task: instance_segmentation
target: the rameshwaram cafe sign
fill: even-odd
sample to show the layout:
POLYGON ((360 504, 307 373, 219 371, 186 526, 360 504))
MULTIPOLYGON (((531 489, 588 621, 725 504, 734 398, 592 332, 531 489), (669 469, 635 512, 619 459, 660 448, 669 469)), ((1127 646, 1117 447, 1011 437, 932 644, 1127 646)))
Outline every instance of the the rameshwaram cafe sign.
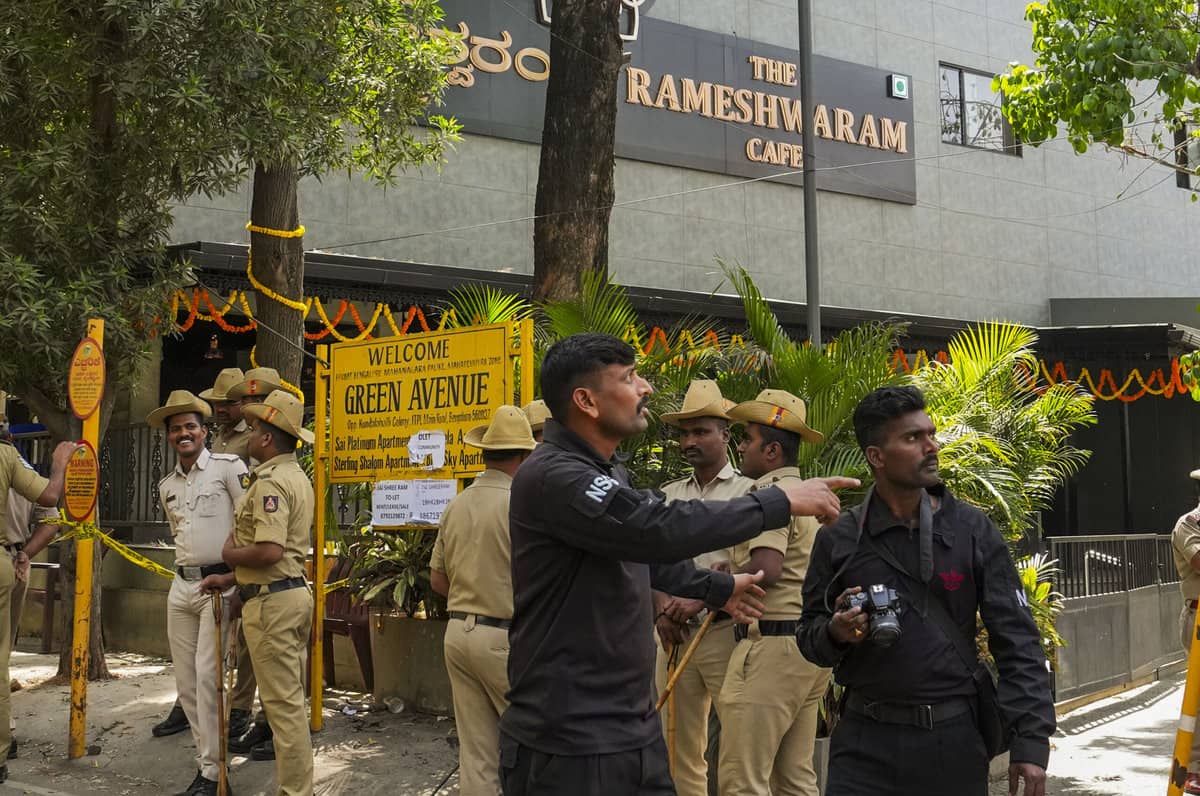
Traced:
MULTIPOLYGON (((801 185, 801 115, 796 51, 654 19, 645 15, 653 0, 621 0, 621 30, 628 61, 619 78, 616 153, 621 157, 745 177, 772 177, 775 181, 801 185)), ((550 71, 548 18, 553 4, 544 0, 443 0, 446 27, 463 37, 450 76, 445 112, 456 117, 468 132, 532 142, 540 141, 544 113, 545 83, 550 71)), ((814 59, 815 106, 812 115, 819 189, 915 204, 914 125, 909 76, 817 55, 814 59)))

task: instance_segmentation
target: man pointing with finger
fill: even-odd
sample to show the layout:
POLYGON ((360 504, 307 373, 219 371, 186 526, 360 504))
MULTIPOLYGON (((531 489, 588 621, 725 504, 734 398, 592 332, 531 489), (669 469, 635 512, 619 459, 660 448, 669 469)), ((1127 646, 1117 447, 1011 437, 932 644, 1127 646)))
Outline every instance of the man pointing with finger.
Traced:
POLYGON ((815 479, 759 490, 752 495, 725 502, 664 501, 660 492, 631 489, 627 472, 615 457, 618 444, 646 429, 645 408, 652 389, 636 372, 634 350, 610 335, 584 334, 561 339, 546 352, 541 371, 542 394, 551 412, 543 443, 515 474, 510 505, 514 607, 509 656, 510 706, 501 718, 500 777, 506 796, 675 795, 652 689, 655 656, 650 589, 697 599, 746 623, 761 614, 761 573, 733 575, 695 568, 690 559, 703 552, 734 545, 787 523, 792 514, 832 518, 841 508, 833 489, 858 484, 852 479, 815 479))

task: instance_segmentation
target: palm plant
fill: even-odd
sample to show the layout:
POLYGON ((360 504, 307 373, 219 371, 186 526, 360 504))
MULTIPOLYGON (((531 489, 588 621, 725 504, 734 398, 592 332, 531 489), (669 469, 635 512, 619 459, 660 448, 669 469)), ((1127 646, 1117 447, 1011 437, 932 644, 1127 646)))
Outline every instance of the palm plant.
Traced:
POLYGON ((1083 466, 1091 453, 1072 446, 1069 435, 1076 429, 1096 423, 1092 397, 1075 384, 1063 383, 1046 386, 1038 380, 1038 363, 1033 349, 1038 335, 1027 327, 1000 322, 979 324, 957 334, 948 344, 949 363, 931 361, 913 373, 913 383, 924 391, 930 416, 940 430, 942 478, 957 496, 985 510, 1011 542, 1028 530, 1033 514, 1050 506, 1056 489, 1083 466))
POLYGON ((517 294, 506 293, 498 288, 480 283, 467 283, 449 291, 448 299, 441 307, 444 328, 451 328, 521 321, 531 316, 535 309, 534 305, 517 294))
POLYGON ((854 409, 864 396, 878 387, 903 383, 907 377, 894 371, 890 364, 893 351, 907 326, 901 323, 871 323, 845 330, 821 350, 790 337, 745 269, 726 267, 726 275, 742 300, 749 334, 765 355, 764 382, 769 386, 785 390, 803 399, 807 406, 807 424, 826 435, 823 445, 801 445, 799 467, 804 477, 842 475, 869 480, 869 469, 853 435, 852 418, 854 409))

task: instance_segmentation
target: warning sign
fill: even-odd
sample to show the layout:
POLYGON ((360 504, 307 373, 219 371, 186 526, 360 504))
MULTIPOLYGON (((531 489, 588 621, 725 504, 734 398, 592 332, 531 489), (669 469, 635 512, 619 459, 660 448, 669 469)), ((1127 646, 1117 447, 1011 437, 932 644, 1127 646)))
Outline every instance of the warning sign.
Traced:
POLYGON ((340 483, 399 479, 458 478, 484 470, 480 450, 464 445, 462 436, 471 428, 488 422, 497 407, 512 401, 513 385, 510 351, 510 325, 496 324, 331 346, 330 355, 331 481, 340 483))
POLYGON ((68 461, 65 472, 64 483, 64 506, 68 519, 75 521, 82 521, 89 518, 95 506, 98 492, 98 462, 95 451, 90 443, 83 441, 68 461))

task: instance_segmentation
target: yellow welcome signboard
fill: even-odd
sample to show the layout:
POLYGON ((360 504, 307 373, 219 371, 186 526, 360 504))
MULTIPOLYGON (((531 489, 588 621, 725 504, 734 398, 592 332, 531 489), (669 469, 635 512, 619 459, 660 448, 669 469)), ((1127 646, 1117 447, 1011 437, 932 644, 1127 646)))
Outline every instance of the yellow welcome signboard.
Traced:
POLYGON ((515 326, 508 324, 494 324, 330 346, 329 362, 330 462, 331 482, 342 483, 403 479, 449 479, 469 476, 484 470, 480 451, 462 443, 465 432, 489 421, 497 407, 514 400, 513 360, 515 326))

